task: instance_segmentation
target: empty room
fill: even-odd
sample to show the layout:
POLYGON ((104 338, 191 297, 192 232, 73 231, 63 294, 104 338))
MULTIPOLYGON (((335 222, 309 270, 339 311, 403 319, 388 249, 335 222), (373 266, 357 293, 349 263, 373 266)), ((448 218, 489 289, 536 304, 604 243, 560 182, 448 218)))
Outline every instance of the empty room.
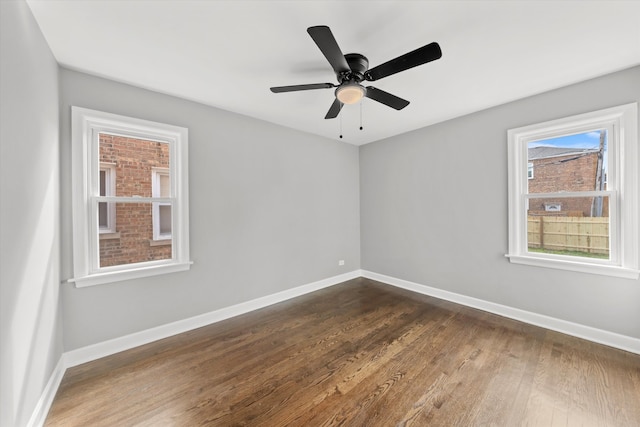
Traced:
POLYGON ((640 149, 638 141, 640 87, 640 1, 578 1, 136 0, 0 0, 0 426, 623 426, 640 426, 640 149))

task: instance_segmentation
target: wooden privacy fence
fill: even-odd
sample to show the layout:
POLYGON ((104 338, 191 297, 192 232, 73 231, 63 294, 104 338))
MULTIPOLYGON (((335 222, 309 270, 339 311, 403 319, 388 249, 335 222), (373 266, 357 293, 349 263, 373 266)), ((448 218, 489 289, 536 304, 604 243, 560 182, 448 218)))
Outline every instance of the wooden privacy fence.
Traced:
POLYGON ((574 251, 600 255, 609 255, 609 217, 570 217, 548 216, 528 216, 528 248, 544 249, 556 251, 574 251))

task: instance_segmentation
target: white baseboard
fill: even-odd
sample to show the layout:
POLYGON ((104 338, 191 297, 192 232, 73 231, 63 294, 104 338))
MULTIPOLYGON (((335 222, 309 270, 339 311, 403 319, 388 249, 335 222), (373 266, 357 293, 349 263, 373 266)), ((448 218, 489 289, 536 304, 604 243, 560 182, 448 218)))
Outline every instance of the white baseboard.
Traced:
POLYGON ((367 278, 414 292, 430 296, 478 309, 523 322, 591 341, 640 355, 640 339, 635 338, 595 328, 543 315, 503 305, 463 295, 424 285, 364 270, 361 276, 367 278))
POLYGON ((361 270, 354 271, 325 279, 231 306, 193 317, 128 335, 63 353, 57 364, 34 410, 27 426, 32 427, 39 427, 43 426, 66 369, 72 367, 158 340, 217 322, 262 308, 347 281, 362 276, 361 270))
POLYGON ((52 404, 63 377, 66 370, 64 353, 60 358, 49 379, 46 385, 27 425, 29 427, 38 427, 43 426, 50 408, 52 404))
POLYGON ((290 289, 186 319, 81 348, 64 353, 55 368, 38 402, 27 427, 38 427, 43 425, 61 381, 67 368, 75 366, 142 345, 256 310, 359 277, 367 278, 400 288, 460 304, 570 335, 638 354, 640 354, 640 340, 630 337, 510 307, 424 285, 364 270, 354 271, 290 289))
POLYGON ((66 367, 71 367, 155 341, 188 331, 243 314, 274 304, 353 279, 361 276, 361 270, 354 271, 325 279, 283 291, 193 317, 174 322, 88 346, 73 350, 65 353, 66 367))

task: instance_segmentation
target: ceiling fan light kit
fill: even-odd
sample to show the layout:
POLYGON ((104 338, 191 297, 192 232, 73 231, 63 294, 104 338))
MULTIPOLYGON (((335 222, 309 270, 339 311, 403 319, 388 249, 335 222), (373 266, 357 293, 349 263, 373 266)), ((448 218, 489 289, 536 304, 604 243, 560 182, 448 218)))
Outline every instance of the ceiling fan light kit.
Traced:
POLYGON ((348 83, 340 85, 336 90, 335 93, 337 99, 344 104, 354 104, 360 101, 364 97, 366 93, 366 89, 360 85, 356 83, 348 83))
POLYGON ((437 42, 431 43, 370 69, 368 59, 363 55, 356 53, 343 54, 328 26, 314 26, 308 28, 307 31, 334 70, 339 84, 325 83, 308 84, 288 86, 271 87, 270 90, 275 93, 331 88, 336 88, 334 100, 324 119, 336 118, 344 104, 355 104, 365 97, 381 103, 397 110, 401 110, 408 105, 408 101, 372 86, 363 87, 360 83, 364 81, 375 81, 383 78, 438 59, 443 55, 437 42))

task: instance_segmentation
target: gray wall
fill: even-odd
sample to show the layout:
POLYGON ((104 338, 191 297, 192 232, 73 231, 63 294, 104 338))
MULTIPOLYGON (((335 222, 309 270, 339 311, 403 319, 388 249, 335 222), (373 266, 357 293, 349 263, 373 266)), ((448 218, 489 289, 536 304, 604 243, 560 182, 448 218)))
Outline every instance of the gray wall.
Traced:
POLYGON ((640 66, 357 148, 184 100, 58 67, 24 1, 0 2, 0 65, 0 279, 1 302, 0 425, 25 425, 63 351, 68 351, 361 268, 501 304, 640 338, 640 282, 510 264, 503 256, 507 249, 506 129, 640 100, 640 66), (192 270, 181 273, 79 289, 60 281, 72 277, 70 107, 74 105, 187 127, 190 133, 190 209, 192 270), (337 265, 338 259, 347 260, 344 268, 337 265))
POLYGON ((59 228, 58 67, 25 1, 4 1, 0 2, 0 303, 0 426, 21 426, 27 423, 62 353, 62 333, 59 298, 60 263, 59 228))
POLYGON ((62 289, 65 333, 63 348, 67 351, 200 314, 358 269, 360 265, 358 147, 310 135, 207 106, 69 70, 60 69, 61 108, 61 159, 62 265, 62 279, 72 278, 70 112, 71 106, 78 106, 181 126, 189 128, 190 250, 193 264, 191 271, 85 288, 76 288, 67 282, 62 289), (345 266, 337 266, 340 259, 345 259, 345 266))
POLYGON ((360 157, 361 205, 361 253, 363 269, 473 297, 633 337, 640 338, 640 281, 511 264, 504 256, 507 251, 507 129, 636 101, 640 101, 640 66, 493 108, 361 147, 360 157))

